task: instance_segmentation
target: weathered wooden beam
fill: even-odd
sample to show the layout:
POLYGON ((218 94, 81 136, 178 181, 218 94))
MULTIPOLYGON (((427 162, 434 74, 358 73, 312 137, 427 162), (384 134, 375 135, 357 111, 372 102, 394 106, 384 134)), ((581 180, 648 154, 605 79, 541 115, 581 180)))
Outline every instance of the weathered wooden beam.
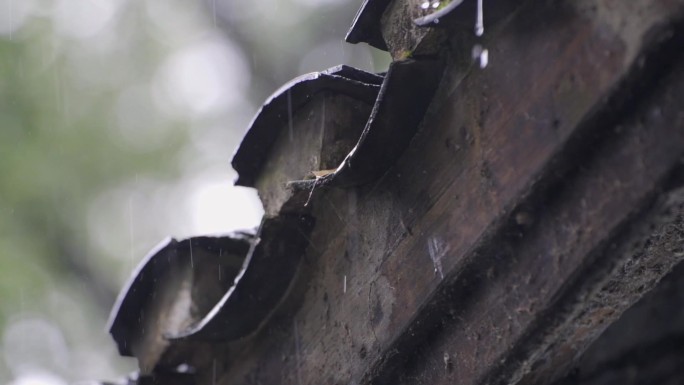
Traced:
POLYGON ((681 45, 682 1, 636 1, 614 7, 610 2, 586 1, 530 2, 486 38, 492 59, 485 71, 471 71, 456 60, 463 47, 456 41, 445 77, 417 136, 393 169, 375 183, 348 190, 331 190, 315 201, 312 213, 317 221, 292 299, 243 352, 220 355, 220 383, 493 383, 506 382, 539 383, 561 375, 570 363, 603 328, 642 294, 682 256, 673 254, 644 254, 645 276, 636 271, 621 275, 635 257, 619 240, 647 239, 655 233, 643 233, 635 220, 653 218, 648 208, 668 191, 666 182, 684 154, 684 129, 680 109, 684 75, 669 68, 683 63, 674 54, 681 45), (602 303, 606 288, 616 287, 615 296, 602 303), (666 78, 653 89, 643 84, 666 78), (641 280, 638 287, 628 286, 629 280, 641 280))
MULTIPOLYGON (((582 356, 580 361, 567 377, 556 385, 625 384, 680 384, 684 378, 684 367, 682 363, 684 356, 684 264, 680 263, 660 282, 656 288, 640 299, 638 303, 628 310, 600 336, 582 356)), ((680 248, 674 251, 682 253, 681 246, 684 242, 684 232, 681 226, 674 226, 669 228, 665 234, 679 238, 680 248)))
POLYGON ((303 384, 500 383, 543 384, 563 376, 595 338, 683 258, 684 226, 684 117, 680 103, 684 98, 684 0, 639 0, 617 5, 607 0, 501 2, 496 27, 482 40, 493 57, 485 71, 475 70, 468 57, 475 38, 463 32, 458 13, 445 15, 434 30, 414 0, 366 2, 372 18, 358 14, 362 24, 378 19, 366 41, 388 48, 397 60, 384 78, 343 67, 299 79, 270 98, 255 121, 234 161, 242 183, 257 187, 267 209, 259 240, 253 242, 235 282, 229 285, 213 276, 229 262, 215 259, 213 253, 193 255, 192 241, 165 247, 146 262, 122 299, 111 326, 122 353, 139 357, 142 375, 137 383, 292 383, 303 384), (310 172, 332 166, 336 171, 315 181, 300 182, 310 172), (337 112, 326 115, 326 103, 333 103, 337 112))

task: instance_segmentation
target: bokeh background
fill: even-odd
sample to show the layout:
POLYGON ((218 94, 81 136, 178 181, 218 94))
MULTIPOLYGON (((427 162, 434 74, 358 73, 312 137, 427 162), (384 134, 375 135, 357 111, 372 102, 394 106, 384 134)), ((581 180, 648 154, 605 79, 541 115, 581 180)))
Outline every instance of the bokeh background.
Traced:
POLYGON ((116 379, 136 369, 135 361, 119 357, 104 327, 116 295, 141 257, 167 235, 182 238, 194 235, 213 234, 257 226, 263 211, 254 191, 232 187, 231 156, 259 105, 269 94, 294 76, 344 63, 375 72, 387 69, 388 56, 365 45, 353 46, 342 41, 360 4, 360 0, 264 0, 255 2, 227 0, 0 0, 0 383, 16 385, 59 385, 89 380, 116 379))

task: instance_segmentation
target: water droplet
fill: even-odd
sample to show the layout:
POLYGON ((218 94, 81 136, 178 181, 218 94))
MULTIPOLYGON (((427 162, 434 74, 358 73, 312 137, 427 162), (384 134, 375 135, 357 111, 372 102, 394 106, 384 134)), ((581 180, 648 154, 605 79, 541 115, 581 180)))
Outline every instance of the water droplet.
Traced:
POLYGON ((432 8, 435 9, 439 7, 440 6, 440 2, 438 1, 433 3, 432 4, 432 8))
POLYGON ((189 365, 185 363, 181 363, 176 367, 176 371, 179 373, 192 373, 194 370, 194 368, 189 365))
POLYGON ((475 29, 475 34, 478 36, 482 36, 484 32, 483 11, 483 6, 482 1, 484 0, 478 0, 477 5, 477 17, 475 29))
POLYGON ((293 118, 292 103, 291 91, 289 88, 287 91, 287 98, 288 116, 289 138, 290 142, 294 141, 293 140, 293 121, 292 123, 293 118))
POLYGON ((480 55, 480 68, 484 68, 487 67, 488 63, 488 50, 486 49, 484 49, 480 55))
POLYGON ((431 4, 427 1, 426 1, 422 3, 420 7, 423 9, 428 9, 430 5, 431 4))
POLYGON ((434 19, 433 22, 435 24, 439 24, 439 19, 434 19))
POLYGON ((482 46, 479 44, 477 44, 473 46, 472 51, 472 56, 471 56, 473 60, 478 59, 483 49, 482 46))
POLYGON ((190 262, 191 268, 194 268, 193 248, 192 243, 192 239, 190 239, 189 242, 190 258, 190 262))
POLYGON ((433 263, 434 267, 435 274, 439 274, 440 278, 443 279, 444 277, 442 266, 442 260, 448 251, 450 247, 441 240, 433 236, 428 239, 428 251, 431 259, 433 263))
POLYGON ((472 59, 474 60, 478 60, 479 62, 480 68, 485 68, 488 64, 488 50, 483 48, 481 45, 477 44, 473 46, 472 53, 472 59))

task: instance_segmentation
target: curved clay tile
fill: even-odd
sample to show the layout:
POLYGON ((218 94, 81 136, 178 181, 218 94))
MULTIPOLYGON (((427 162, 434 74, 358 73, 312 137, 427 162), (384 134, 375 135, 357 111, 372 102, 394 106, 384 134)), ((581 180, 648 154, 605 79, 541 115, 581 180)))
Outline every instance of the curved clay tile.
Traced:
MULTIPOLYGON (((263 170, 266 159, 270 154, 281 132, 289 129, 288 124, 295 114, 311 101, 321 98, 321 94, 326 92, 338 95, 343 95, 365 104, 372 105, 376 98, 383 77, 347 66, 341 65, 324 71, 311 73, 300 76, 285 84, 275 92, 266 100, 253 119, 232 160, 232 166, 238 173, 237 185, 248 186, 254 186, 255 180, 263 170)), ((330 105, 330 113, 334 106, 330 105)))
POLYGON ((162 335, 171 332, 180 332, 204 317, 232 285, 234 279, 240 270, 253 239, 251 234, 243 233, 234 233, 221 237, 196 237, 178 241, 171 238, 165 239, 144 258, 120 293, 110 315, 108 329, 116 343, 121 355, 138 357, 142 374, 152 371, 167 349, 168 343, 162 335))
POLYGON ((165 337, 171 340, 236 340, 248 336, 258 330, 268 319, 286 293, 298 270, 301 259, 308 244, 308 234, 314 225, 312 218, 296 215, 282 215, 277 217, 264 219, 257 235, 257 239, 253 245, 233 285, 206 315, 197 323, 177 333, 168 333, 165 337))

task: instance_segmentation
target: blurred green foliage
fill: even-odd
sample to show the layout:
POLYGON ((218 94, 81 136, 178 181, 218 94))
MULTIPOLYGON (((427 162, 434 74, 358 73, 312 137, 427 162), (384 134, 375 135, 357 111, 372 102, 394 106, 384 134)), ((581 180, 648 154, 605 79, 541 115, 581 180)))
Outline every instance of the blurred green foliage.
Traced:
MULTIPOLYGON (((113 110, 122 89, 139 81, 133 74, 141 76, 154 65, 153 60, 115 58, 113 54, 99 55, 77 47, 81 42, 60 38, 49 20, 44 17, 28 15, 20 29, 0 40, 0 296, 0 328, 3 332, 4 359, 0 365, 0 382, 9 383, 12 379, 34 371, 45 371, 67 381, 95 374, 97 368, 107 376, 122 365, 108 365, 116 359, 103 331, 107 311, 121 282, 117 269, 123 271, 121 261, 98 249, 89 238, 87 215, 91 204, 99 194, 123 183, 134 175, 154 174, 156 178, 179 178, 178 154, 186 140, 187 132, 180 122, 164 122, 164 146, 135 152, 126 146, 111 123, 113 110), (78 71, 82 66, 90 66, 108 81, 91 81, 78 71), (52 329, 34 329, 25 320, 45 319, 53 325, 52 329), (100 359, 78 360, 82 358, 101 346, 100 359), (55 329, 62 334, 63 341, 49 341, 55 329), (10 335, 10 330, 15 330, 36 335, 10 335), (113 81, 110 71, 118 72, 121 78, 113 81), (36 351, 46 353, 46 357, 36 357, 36 351), (98 61, 109 65, 97 68, 98 61)), ((137 40, 143 42, 149 39, 143 31, 138 31, 137 40)))
MULTIPOLYGON (((135 369, 135 362, 120 359, 104 330, 107 314, 121 285, 136 263, 163 235, 186 236, 204 231, 192 218, 191 193, 212 177, 227 183, 231 176, 229 158, 259 103, 282 83, 302 73, 343 63, 380 71, 387 66, 387 56, 363 47, 348 46, 341 41, 359 5, 356 1, 272 0, 250 4, 224 0, 197 2, 150 0, 141 1, 33 0, 0 0, 0 8, 7 11, 0 15, 0 339, 0 382, 59 384, 77 380, 115 378, 135 369)), ((238 218, 237 224, 255 222, 252 217, 238 218)))

